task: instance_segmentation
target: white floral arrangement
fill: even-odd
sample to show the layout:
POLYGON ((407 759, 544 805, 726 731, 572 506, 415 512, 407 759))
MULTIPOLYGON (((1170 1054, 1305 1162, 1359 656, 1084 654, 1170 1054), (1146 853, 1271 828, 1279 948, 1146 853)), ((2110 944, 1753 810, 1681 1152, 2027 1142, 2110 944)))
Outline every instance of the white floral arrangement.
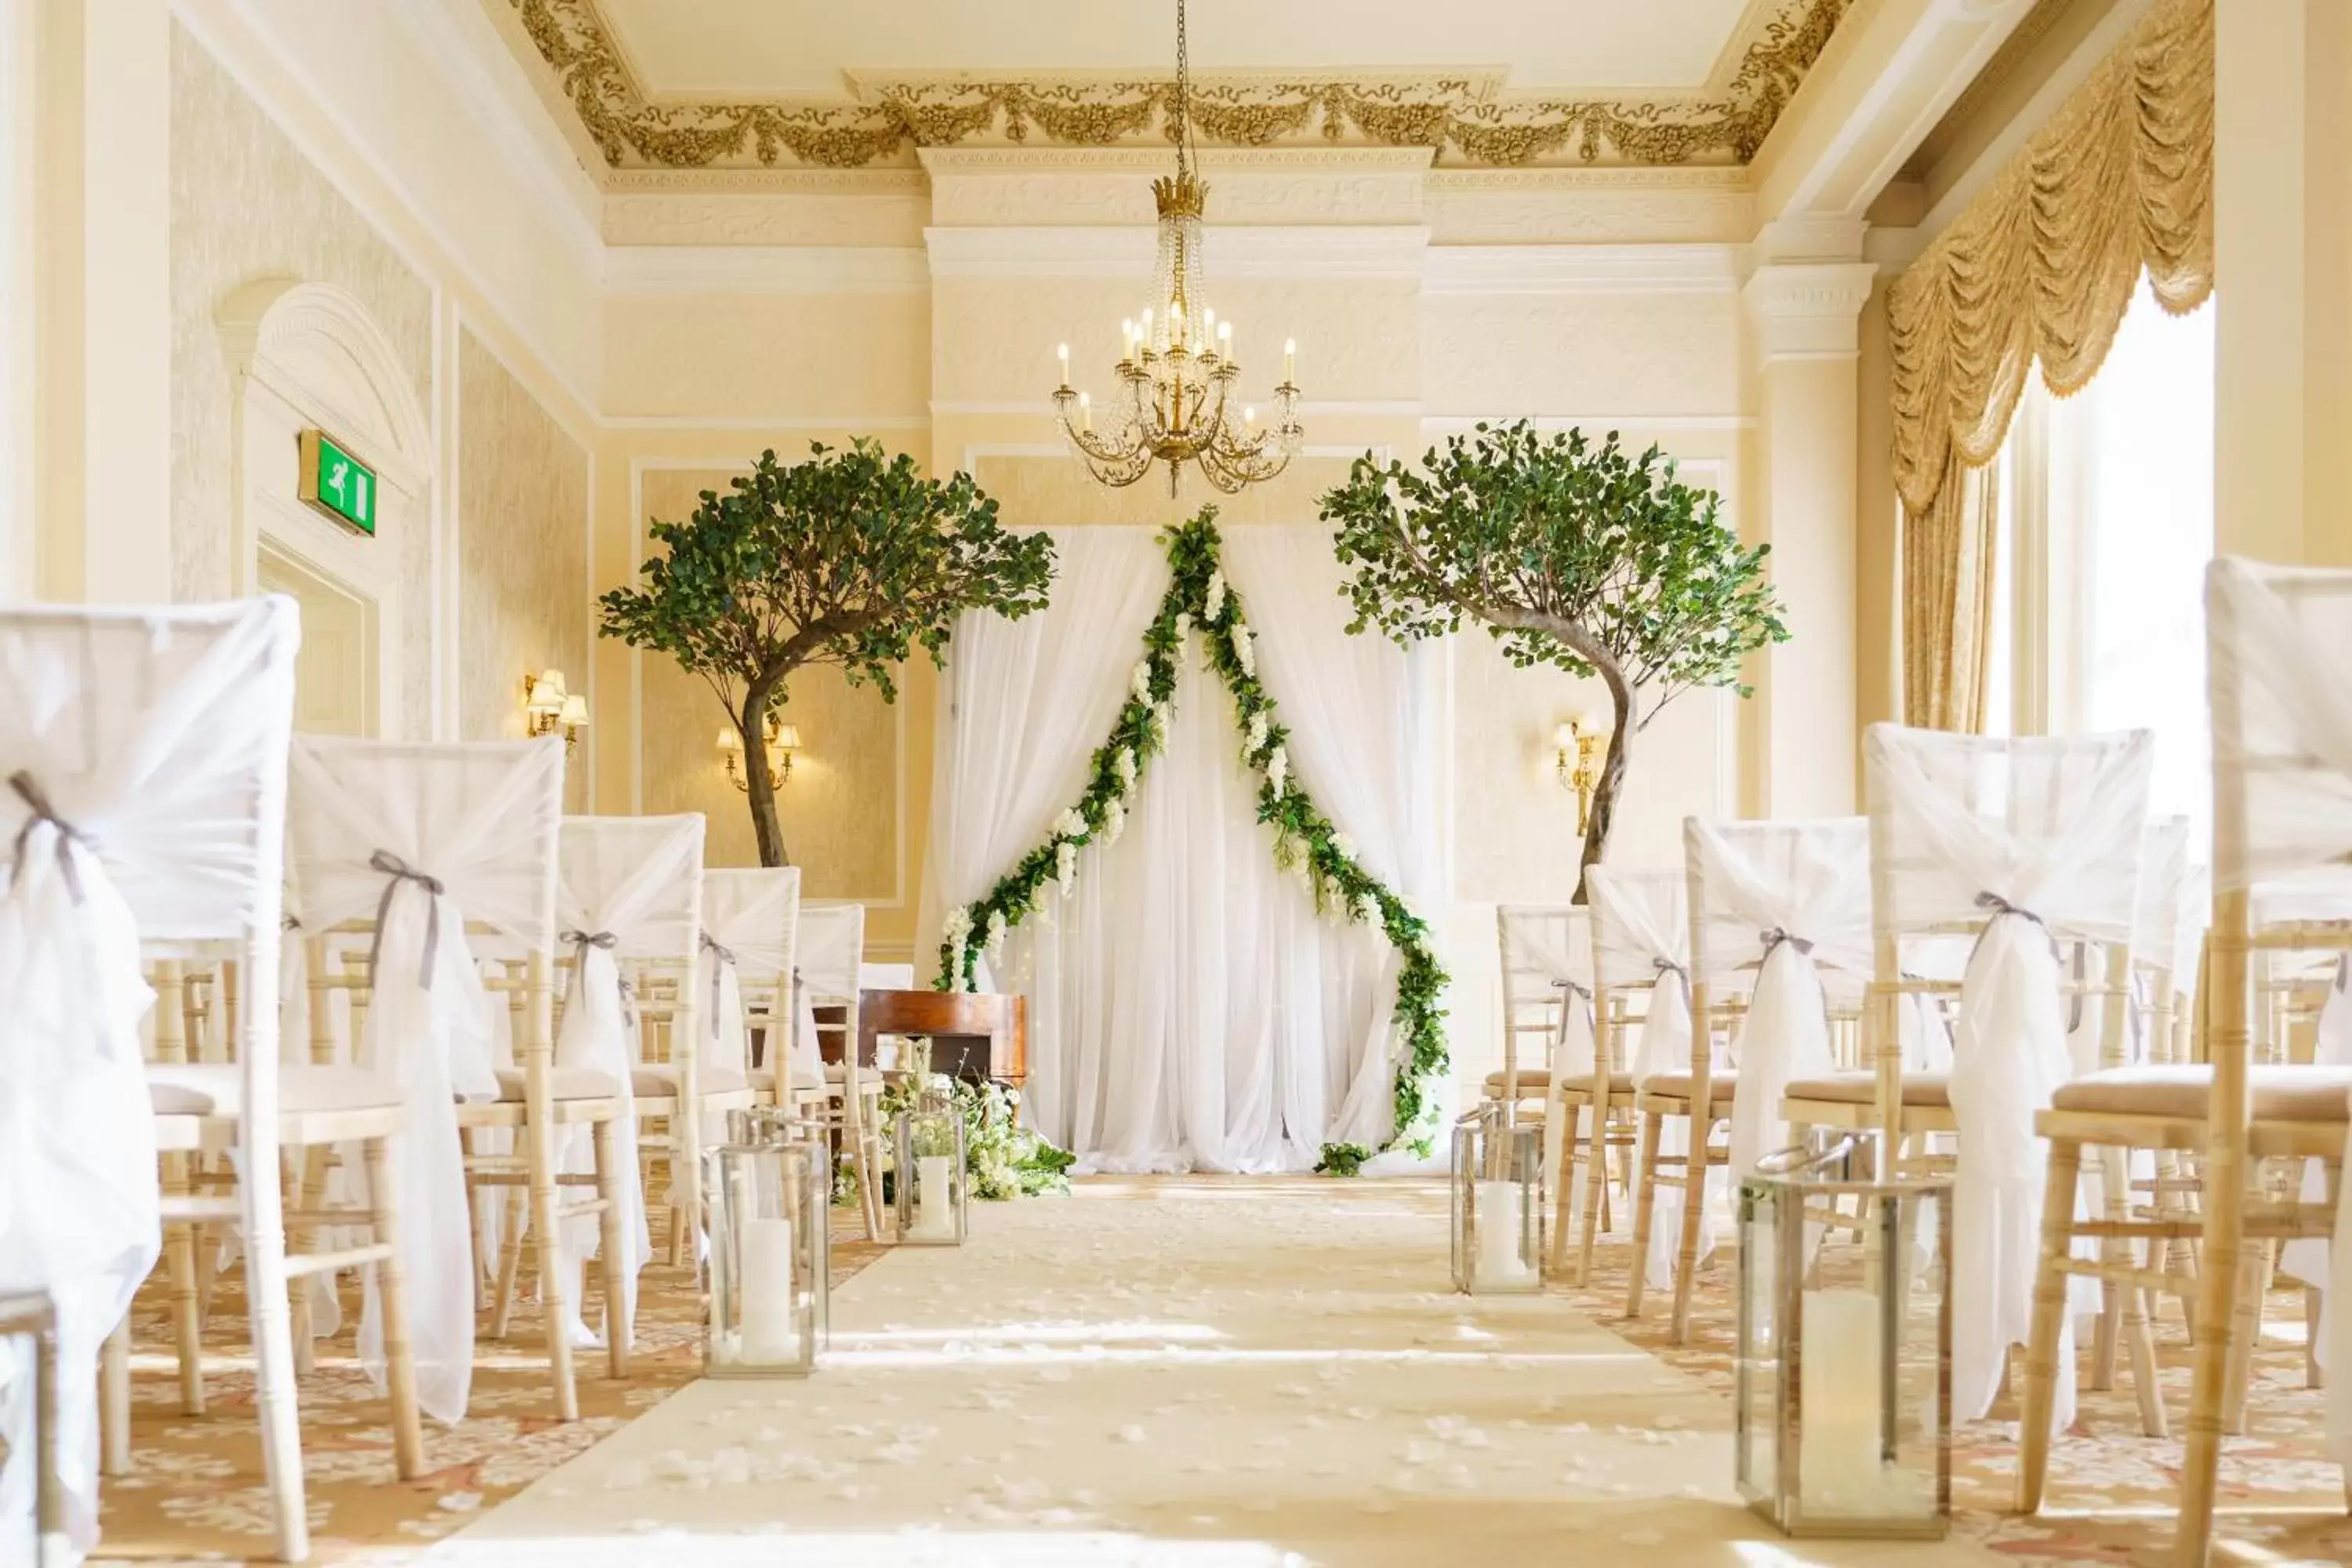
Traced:
POLYGON ((1071 806, 1061 813, 1053 825, 1055 835, 1063 839, 1076 839, 1085 837, 1089 830, 1086 817, 1080 807, 1071 806))
POLYGON ((1192 615, 1187 611, 1179 611, 1174 623, 1176 637, 1181 647, 1189 636, 1192 626, 1192 615))
POLYGON ((1350 837, 1343 832, 1336 832, 1328 838, 1329 847, 1343 859, 1353 863, 1356 857, 1356 845, 1350 837))
POLYGON ((1136 701, 1148 704, 1151 700, 1150 687, 1151 667, 1149 658, 1137 662, 1130 675, 1129 689, 1136 701))
POLYGON ((1286 790, 1288 773, 1288 761, 1286 748, 1277 744, 1268 756, 1265 771, 1275 799, 1278 801, 1282 799, 1286 790))
POLYGON ((967 906, 958 906, 950 910, 942 920, 941 931, 942 941, 951 952, 949 972, 954 982, 954 989, 959 992, 964 989, 965 973, 963 962, 967 943, 972 930, 971 919, 967 906))
POLYGON ((1366 927, 1378 930, 1382 922, 1381 910, 1378 899, 1369 890, 1359 895, 1354 912, 1357 922, 1366 927))
POLYGON ((1005 914, 1001 910, 991 910, 984 934, 983 951, 992 956, 1001 953, 1008 929, 1005 914))
POLYGON ((1230 629, 1230 640, 1234 658, 1245 678, 1255 679, 1255 671, 1253 637, 1246 623, 1236 619, 1230 629))
POLYGON ((1077 844, 1065 837, 1057 843, 1055 854, 1055 880, 1058 885, 1061 897, 1066 900, 1075 889, 1077 852, 1077 844))
POLYGON ((1222 621, 1226 597, 1226 586, 1221 567, 1213 570, 1207 581, 1203 597, 1203 624, 1213 626, 1222 621))
POLYGON ((1123 834, 1126 824, 1126 812, 1123 803, 1115 797, 1108 803, 1103 828, 1104 841, 1107 846, 1116 844, 1123 834))
POLYGON ((1114 769, 1122 795, 1132 793, 1136 784, 1138 774, 1136 757, 1132 748, 1121 747, 1114 759, 1114 769))

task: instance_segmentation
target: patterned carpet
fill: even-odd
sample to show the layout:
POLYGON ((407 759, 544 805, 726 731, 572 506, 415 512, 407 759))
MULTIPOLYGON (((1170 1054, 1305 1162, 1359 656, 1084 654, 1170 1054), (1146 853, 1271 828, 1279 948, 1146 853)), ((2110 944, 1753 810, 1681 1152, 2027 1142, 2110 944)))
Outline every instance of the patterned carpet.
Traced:
MULTIPOLYGON (((636 1368, 625 1383, 607 1381, 593 1356, 581 1359, 581 1422, 562 1425, 549 1418, 546 1373, 535 1362, 536 1315, 519 1310, 510 1341, 483 1346, 469 1419, 457 1430, 427 1429, 428 1475, 404 1485, 394 1478, 383 1407, 351 1357, 348 1338, 322 1348, 320 1371, 303 1385, 303 1417, 317 1562, 338 1564, 401 1563, 665 1399, 697 1373, 696 1309, 682 1272, 657 1264, 645 1276, 636 1368)), ((257 1560, 268 1553, 267 1510, 252 1424, 250 1375, 236 1364, 242 1352, 241 1303, 226 1289, 213 1320, 208 1414, 182 1416, 160 1289, 142 1300, 137 1316, 133 1475, 109 1484, 101 1563, 152 1564, 257 1560)), ((2021 1564, 2168 1565, 2179 1441, 2141 1437, 2127 1375, 2112 1393, 2084 1391, 2079 1428, 2057 1446, 2045 1514, 2030 1520, 2009 1513, 2013 1482, 2013 1411, 1963 1427, 1955 1437, 1955 1501, 1961 1532, 2021 1564)), ((2247 1433, 2225 1455, 2221 1561, 2284 1564, 2352 1563, 2352 1520, 2345 1516, 2342 1472, 2324 1457, 2322 1394, 2304 1388, 2300 1297, 2282 1292, 2273 1300, 2247 1433)), ((1653 1294, 1639 1323, 1621 1318, 1629 1245, 1612 1237, 1600 1247, 1592 1286, 1554 1289, 1642 1348, 1727 1395, 1731 1390, 1730 1269, 1721 1254, 1701 1275, 1689 1346, 1666 1343, 1664 1300, 1653 1294)), ((2158 1334, 2165 1392, 2176 1432, 2185 1424, 2189 1360, 2186 1332, 2175 1316, 2158 1334)), ((836 1234, 836 1281, 871 1261, 879 1249, 836 1234)))
MULTIPOLYGON (((2188 1407, 2190 1359, 2188 1333, 2174 1306, 2158 1331, 2159 1373, 2174 1436, 2163 1440, 2143 1436, 2127 1367, 2119 1368, 2112 1391, 2083 1390, 2076 1430, 2056 1443, 2042 1515, 2014 1515, 2016 1409, 2005 1402, 1985 1421, 1959 1426, 1954 1433, 1954 1507, 1958 1531, 2025 1565, 2106 1564, 2171 1568, 2172 1521, 2188 1407)), ((2345 1473, 2324 1452, 2324 1393, 2305 1388, 2300 1290, 2274 1292, 2268 1304, 2245 1434, 2225 1447, 2216 1561, 2284 1565, 2352 1563, 2352 1518, 2346 1515, 2345 1473)), ((1648 1291, 1639 1322, 1622 1318, 1631 1248, 1629 1238, 1607 1237, 1596 1250, 1594 1280, 1588 1289, 1553 1288, 1637 1345, 1731 1396, 1734 1331, 1731 1259, 1721 1250, 1703 1268, 1696 1291, 1690 1342, 1678 1348, 1668 1342, 1669 1296, 1648 1291)))
MULTIPOLYGON (((314 1563, 331 1564, 398 1563, 616 1430, 699 1374, 698 1304, 685 1269, 667 1267, 657 1236, 656 1258, 641 1278, 637 1346, 626 1381, 607 1378, 601 1352, 576 1357, 581 1420, 554 1421, 539 1314, 528 1301, 519 1303, 507 1341, 479 1341, 468 1417, 455 1429, 425 1424, 426 1472, 414 1482, 399 1482, 393 1464, 387 1405, 372 1389, 351 1348, 357 1296, 346 1303, 344 1333, 320 1345, 318 1372, 301 1381, 301 1415, 314 1563)), ((185 1564, 270 1560, 271 1538, 237 1274, 226 1278, 206 1330, 207 1413, 183 1415, 161 1271, 134 1307, 133 1473, 106 1483, 100 1548, 90 1563, 185 1564)), ((854 1209, 836 1213, 833 1270, 836 1285, 855 1274, 883 1250, 862 1239, 854 1209)))

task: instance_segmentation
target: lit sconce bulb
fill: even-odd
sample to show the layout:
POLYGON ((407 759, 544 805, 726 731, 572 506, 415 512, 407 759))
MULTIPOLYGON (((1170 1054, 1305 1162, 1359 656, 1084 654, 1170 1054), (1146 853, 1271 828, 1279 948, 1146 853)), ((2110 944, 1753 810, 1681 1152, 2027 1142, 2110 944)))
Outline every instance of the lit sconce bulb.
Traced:
POLYGON ((1295 381, 1295 358, 1297 348, 1296 339, 1286 339, 1284 354, 1284 381, 1286 384, 1295 381))
POLYGON ((1202 331, 1204 338, 1213 341, 1217 333, 1217 325, 1215 314, 1213 309, 1204 309, 1202 315, 1202 331))
POLYGON ((1255 407, 1250 405, 1244 405, 1244 416, 1245 426, 1254 426, 1255 418, 1255 407))
POLYGON ((1124 346, 1122 358, 1132 358, 1135 345, 1135 322, 1131 320, 1122 320, 1121 326, 1124 346))
POLYGON ((1083 429, 1091 432, 1090 394, 1082 392, 1079 395, 1079 402, 1083 429))
POLYGON ((1218 324, 1217 334, 1220 341, 1221 349, 1229 351, 1232 339, 1232 323, 1228 321, 1218 324))
POLYGON ((1070 351, 1067 343, 1062 343, 1056 348, 1060 366, 1061 383, 1065 387, 1069 384, 1069 371, 1070 351))

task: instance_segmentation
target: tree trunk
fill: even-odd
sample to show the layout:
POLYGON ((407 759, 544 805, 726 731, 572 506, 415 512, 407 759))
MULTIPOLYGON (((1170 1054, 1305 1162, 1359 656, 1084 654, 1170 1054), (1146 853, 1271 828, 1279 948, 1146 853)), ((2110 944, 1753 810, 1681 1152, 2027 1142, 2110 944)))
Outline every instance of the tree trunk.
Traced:
POLYGON ((1601 772, 1589 811, 1574 904, 1588 903, 1587 872, 1602 859, 1612 828, 1618 795, 1626 775, 1633 729, 1633 695, 1618 668, 1612 662, 1594 661, 1610 690, 1614 716, 1601 772))
POLYGON ((768 774, 764 721, 769 697, 773 689, 773 682, 757 683, 745 694, 743 710, 735 717, 742 746, 742 763, 747 787, 747 798, 762 867, 774 868, 790 864, 778 825, 774 790, 768 774))

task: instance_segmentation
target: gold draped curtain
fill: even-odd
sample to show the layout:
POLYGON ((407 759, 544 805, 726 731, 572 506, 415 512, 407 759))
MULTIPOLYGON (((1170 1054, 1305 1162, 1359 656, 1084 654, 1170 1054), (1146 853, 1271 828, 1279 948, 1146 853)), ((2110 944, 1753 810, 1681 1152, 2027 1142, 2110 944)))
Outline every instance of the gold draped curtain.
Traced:
POLYGON ((2213 288, 2214 0, 2158 0, 2122 44, 2010 160, 1993 182, 1888 289, 1895 425, 1894 478, 1903 508, 1905 721, 1909 724, 1975 731, 1982 727, 1992 589, 1996 498, 1990 470, 2033 364, 2059 396, 2080 390, 2104 362, 2144 268, 2164 310, 2182 315, 2204 302, 2213 288))

